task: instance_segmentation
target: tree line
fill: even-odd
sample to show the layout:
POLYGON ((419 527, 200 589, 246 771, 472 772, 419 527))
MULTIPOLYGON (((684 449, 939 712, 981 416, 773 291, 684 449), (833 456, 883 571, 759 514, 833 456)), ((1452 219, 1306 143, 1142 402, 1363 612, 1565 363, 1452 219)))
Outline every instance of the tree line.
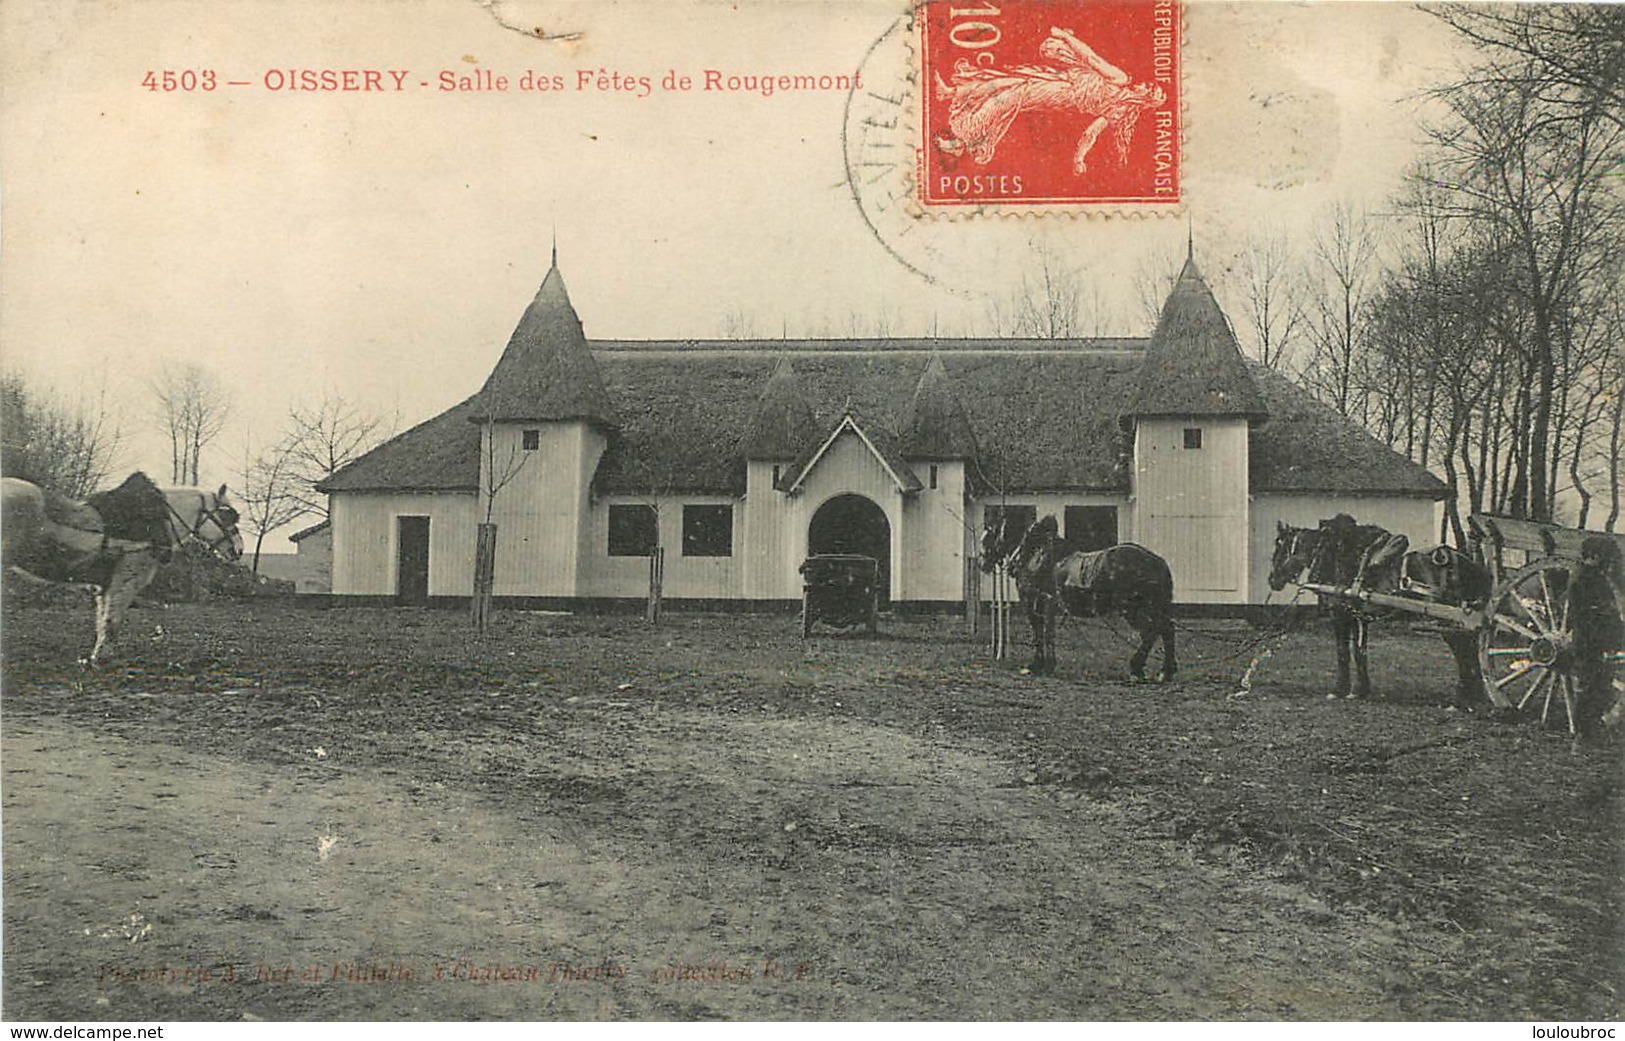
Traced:
MULTIPOLYGON (((1254 227, 1233 270, 1209 273, 1242 321, 1238 334, 1261 364, 1291 376, 1332 408, 1443 478, 1451 489, 1441 536, 1464 540, 1462 509, 1616 530, 1622 514, 1622 422, 1625 416, 1625 100, 1625 4, 1444 6, 1433 10, 1472 55, 1460 77, 1429 91, 1423 156, 1385 207, 1333 204, 1296 240, 1280 227, 1254 227)), ((1038 248, 1032 275, 988 310, 995 334, 1064 337, 1099 335, 1102 306, 1078 290, 1090 280, 1081 268, 1057 272, 1057 259, 1038 248)), ((1146 319, 1154 324, 1182 258, 1152 254, 1143 258, 1135 277, 1146 319)))

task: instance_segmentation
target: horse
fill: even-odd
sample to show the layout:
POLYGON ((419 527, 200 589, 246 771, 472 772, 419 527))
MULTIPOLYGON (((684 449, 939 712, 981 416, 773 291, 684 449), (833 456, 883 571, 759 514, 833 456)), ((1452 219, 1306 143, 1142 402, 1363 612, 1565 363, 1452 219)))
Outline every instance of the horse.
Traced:
POLYGON ((115 489, 94 495, 83 504, 18 478, 0 479, 0 564, 39 582, 88 587, 95 596, 96 641, 87 660, 94 666, 117 635, 129 606, 179 547, 198 543, 230 562, 239 559, 244 551, 237 512, 229 503, 224 484, 216 493, 196 488, 160 488, 138 470, 115 489))
POLYGON ((1027 671, 1040 675, 1053 673, 1056 665, 1055 638, 1057 620, 1062 611, 1075 616, 1122 615, 1139 634, 1139 643, 1129 663, 1131 679, 1145 680, 1144 669, 1153 645, 1160 639, 1162 647, 1161 681, 1173 680, 1177 670, 1171 608, 1173 592, 1172 573, 1164 558, 1132 542, 1090 552, 1079 550, 1058 536, 1056 517, 1048 515, 1022 530, 1003 516, 988 525, 983 535, 981 568, 985 573, 1002 564, 1013 575, 1031 627, 1035 656, 1027 671))
MULTIPOLYGON (((1442 544, 1426 550, 1409 550, 1408 539, 1375 525, 1361 525, 1346 513, 1321 521, 1318 528, 1300 528, 1278 522, 1269 580, 1270 589, 1278 592, 1307 573, 1307 581, 1461 606, 1482 605, 1491 594, 1493 579, 1488 569, 1467 552, 1442 544)), ((1322 604, 1330 614, 1336 650, 1337 682, 1328 698, 1369 698, 1372 692, 1368 662, 1369 622, 1401 613, 1322 596, 1322 604), (1356 676, 1351 690, 1349 663, 1352 654, 1356 676)), ((1456 662, 1457 674, 1454 707, 1467 709, 1483 689, 1474 632, 1452 628, 1442 634, 1456 662)))

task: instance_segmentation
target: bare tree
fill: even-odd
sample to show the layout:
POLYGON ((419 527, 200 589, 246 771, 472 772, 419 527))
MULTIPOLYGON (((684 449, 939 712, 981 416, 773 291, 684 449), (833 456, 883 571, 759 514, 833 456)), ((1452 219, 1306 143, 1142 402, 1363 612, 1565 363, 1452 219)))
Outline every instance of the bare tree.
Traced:
POLYGON ((1489 56, 1491 68, 1479 71, 1467 82, 1493 86, 1504 84, 1506 68, 1516 68, 1519 76, 1541 85, 1543 97, 1549 102, 1570 107, 1595 108, 1602 117, 1620 125, 1625 107, 1625 14, 1625 6, 1610 3, 1528 4, 1492 5, 1436 5, 1431 12, 1489 56))
POLYGON ((110 415, 104 388, 98 390, 92 399, 69 403, 29 386, 21 375, 9 373, 0 376, 0 470, 4 475, 24 479, 74 498, 83 498, 103 486, 121 441, 121 434, 110 415))
POLYGON ((494 522, 494 509, 498 495, 521 471, 534 453, 521 451, 518 445, 510 443, 504 458, 497 445, 495 416, 488 410, 483 419, 481 430, 481 446, 483 459, 481 490, 484 508, 484 521, 477 526, 477 538, 471 609, 472 621, 477 631, 483 633, 487 629, 494 593, 495 561, 498 525, 494 522))
POLYGON ((1450 118, 1431 131, 1450 190, 1451 207, 1494 250, 1503 263, 1502 296, 1514 306, 1499 330, 1502 338, 1516 347, 1522 375, 1510 405, 1514 441, 1507 445, 1511 485, 1507 499, 1510 513, 1549 521, 1555 508, 1554 450, 1563 438, 1568 412, 1561 372, 1564 365, 1566 329, 1603 295, 1620 292, 1617 275, 1608 278, 1625 226, 1625 194, 1619 189, 1617 172, 1625 158, 1625 127, 1600 104, 1576 105, 1571 95, 1554 96, 1539 64, 1507 65, 1491 60, 1437 94, 1450 107, 1450 118))
POLYGON ((723 316, 722 323, 722 334, 724 339, 744 340, 755 339, 758 335, 755 318, 740 308, 735 308, 723 316))
MULTIPOLYGON (((1048 339, 1080 337, 1089 327, 1098 330, 1101 321, 1098 313, 1085 314, 1084 288, 1088 280, 1081 267, 1067 263, 1046 244, 1040 244, 1031 252, 1032 262, 1017 288, 1005 299, 991 301, 988 306, 988 316, 994 334, 1048 339)), ((1092 303, 1099 307, 1098 294, 1092 303)))
POLYGON ((293 464, 295 460, 286 440, 256 454, 248 452, 238 475, 241 484, 238 493, 242 525, 253 537, 252 573, 257 574, 265 535, 311 512, 300 493, 300 480, 293 464))
POLYGON ((1334 205, 1315 230, 1313 244, 1316 278, 1320 286, 1317 303, 1309 318, 1309 337, 1312 353, 1305 375, 1309 387, 1346 417, 1364 421, 1367 396, 1360 393, 1361 322, 1377 255, 1377 232, 1367 214, 1345 203, 1334 205))
POLYGON ((289 426, 284 445, 290 482, 305 511, 327 516, 327 499, 315 490, 315 486, 331 477, 336 471, 368 452, 390 434, 393 424, 382 417, 362 410, 353 403, 338 395, 326 395, 314 406, 294 405, 289 412, 289 426))
POLYGON ((1135 281, 1138 288, 1139 299, 1147 328, 1155 328, 1161 316, 1162 311, 1180 274, 1184 259, 1176 250, 1154 250, 1142 255, 1136 267, 1135 281))
POLYGON ((200 453, 221 433, 230 410, 230 395, 214 373, 195 363, 179 363, 166 361, 148 382, 155 399, 155 416, 168 436, 171 448, 171 479, 178 483, 199 484, 200 453))
POLYGON ((1277 231, 1262 231, 1249 237, 1244 257, 1246 285, 1245 305, 1256 356, 1261 364, 1272 370, 1283 370, 1305 323, 1304 276, 1283 235, 1277 231))

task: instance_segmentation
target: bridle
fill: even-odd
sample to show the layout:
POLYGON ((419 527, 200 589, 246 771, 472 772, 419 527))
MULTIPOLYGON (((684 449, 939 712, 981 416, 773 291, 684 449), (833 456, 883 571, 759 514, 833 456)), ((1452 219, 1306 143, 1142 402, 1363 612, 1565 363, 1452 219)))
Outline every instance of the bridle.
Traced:
MULTIPOLYGON (((201 491, 196 493, 198 500, 198 508, 194 520, 190 522, 177 510, 166 495, 165 500, 166 507, 174 522, 171 529, 176 528, 185 533, 176 541, 183 546, 188 542, 196 542, 205 546, 210 552, 220 555, 220 545, 231 545, 235 551, 235 540, 239 517, 236 510, 228 504, 220 501, 210 505, 210 496, 201 491), (211 523, 222 534, 212 539, 203 536, 204 525, 211 523)), ((231 560, 237 556, 233 552, 231 560)))
POLYGON ((1279 565, 1272 565, 1270 578, 1272 586, 1275 578, 1281 577, 1283 586, 1288 582, 1301 585, 1298 580, 1308 574, 1312 581, 1316 570, 1336 540, 1325 537, 1326 532, 1320 529, 1310 528, 1288 527, 1291 537, 1285 556, 1279 565), (1295 563, 1297 564, 1289 574, 1280 575, 1278 568, 1295 563), (1306 547, 1306 540, 1313 544, 1306 547))

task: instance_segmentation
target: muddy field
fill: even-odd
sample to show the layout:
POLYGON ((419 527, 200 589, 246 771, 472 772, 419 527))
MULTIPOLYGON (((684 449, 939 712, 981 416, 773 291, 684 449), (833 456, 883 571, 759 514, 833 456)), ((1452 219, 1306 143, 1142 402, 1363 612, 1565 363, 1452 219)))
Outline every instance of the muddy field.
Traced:
POLYGON ((670 615, 656 628, 635 619, 504 613, 484 639, 469 633, 463 613, 249 604, 135 609, 118 659, 94 672, 72 663, 89 645, 89 609, 14 606, 5 614, 3 695, 4 1016, 33 1019, 1616 1019, 1625 1013, 1619 748, 1573 757, 1566 736, 1447 710, 1453 671, 1442 640, 1390 625, 1374 636, 1374 674, 1387 702, 1325 701, 1331 639, 1320 628, 1277 636, 1244 695, 1237 682, 1263 634, 1240 623, 1188 621, 1180 639, 1187 670, 1172 687, 1123 683, 1124 635, 1094 622, 1063 629, 1058 678, 1019 676, 953 619, 884 619, 881 637, 822 635, 804 643, 794 617, 670 615))

